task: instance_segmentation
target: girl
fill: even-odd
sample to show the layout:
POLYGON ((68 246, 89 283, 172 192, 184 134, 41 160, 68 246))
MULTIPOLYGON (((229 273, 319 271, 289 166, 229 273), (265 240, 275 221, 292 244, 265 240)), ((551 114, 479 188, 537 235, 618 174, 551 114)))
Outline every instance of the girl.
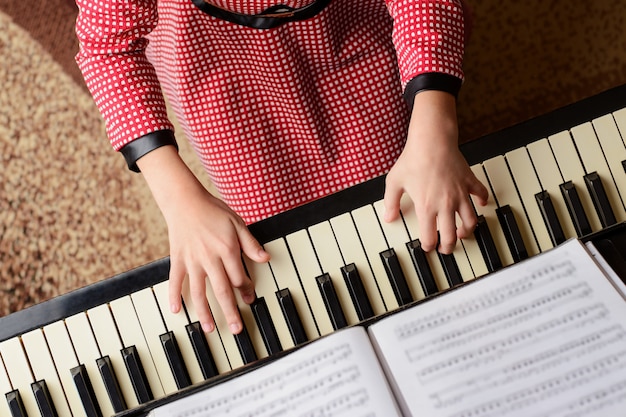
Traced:
POLYGON ((238 288, 245 303, 254 301, 254 284, 246 275, 241 262, 241 251, 257 263, 270 259, 245 225, 382 174, 386 174, 385 222, 398 218, 400 196, 406 192, 415 203, 423 249, 451 253, 457 239, 467 237, 477 222, 468 194, 474 194, 479 204, 486 204, 487 190, 473 175, 458 148, 455 98, 462 83, 466 12, 460 0, 288 0, 279 4, 271 0, 78 0, 77 32, 81 48, 76 59, 105 121, 112 147, 123 154, 130 169, 142 172, 167 223, 170 243, 170 299, 172 312, 180 311, 183 282, 189 276, 190 293, 204 331, 211 332, 215 325, 205 295, 207 276, 233 334, 243 329, 232 288, 238 288), (206 191, 179 157, 172 125, 168 119, 162 91, 166 94, 186 134, 220 194, 220 199, 206 191))

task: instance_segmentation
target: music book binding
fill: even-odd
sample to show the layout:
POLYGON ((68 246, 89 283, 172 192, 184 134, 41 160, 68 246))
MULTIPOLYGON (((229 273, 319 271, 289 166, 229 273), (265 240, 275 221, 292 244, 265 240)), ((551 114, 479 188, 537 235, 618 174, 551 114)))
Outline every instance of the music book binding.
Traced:
POLYGON ((325 336, 257 369, 152 410, 149 415, 153 417, 247 416, 326 417, 384 416, 473 417, 522 417, 623 416, 626 398, 626 304, 624 296, 582 242, 572 239, 553 249, 380 319, 367 326, 353 326, 325 336))

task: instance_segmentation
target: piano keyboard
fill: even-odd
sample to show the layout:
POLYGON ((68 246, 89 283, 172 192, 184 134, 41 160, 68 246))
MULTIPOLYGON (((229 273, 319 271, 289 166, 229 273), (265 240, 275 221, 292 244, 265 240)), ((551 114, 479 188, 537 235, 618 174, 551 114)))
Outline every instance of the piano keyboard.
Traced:
POLYGON ((461 241, 451 255, 422 252, 417 237, 418 226, 409 199, 402 200, 402 221, 387 224, 381 220, 384 178, 378 178, 250 226, 250 230, 273 256, 269 264, 257 264, 244 260, 247 270, 256 283, 257 300, 251 307, 239 302, 246 329, 238 336, 231 335, 219 310, 214 310, 218 330, 206 336, 200 329, 192 304, 186 304, 184 314, 169 314, 167 298, 168 259, 163 259, 29 308, 0 319, 0 409, 0 415, 25 417, 143 415, 152 407, 184 393, 184 388, 207 380, 215 382, 250 363, 261 363, 291 348, 344 327, 375 318, 459 284, 467 282, 551 248, 571 237, 586 237, 626 220, 626 85, 533 120, 461 146, 473 171, 491 191, 488 207, 475 206, 480 221, 474 238, 461 241))

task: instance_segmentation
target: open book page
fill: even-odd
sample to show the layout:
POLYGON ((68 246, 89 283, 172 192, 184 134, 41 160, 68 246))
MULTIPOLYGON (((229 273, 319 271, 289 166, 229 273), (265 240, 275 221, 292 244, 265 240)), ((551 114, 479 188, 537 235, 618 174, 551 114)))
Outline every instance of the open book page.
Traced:
POLYGON ((579 241, 571 240, 558 247, 463 287, 384 319, 370 327, 372 338, 385 359, 384 366, 394 387, 400 393, 397 397, 406 416, 453 417, 536 417, 583 416, 624 417, 626 405, 626 303, 579 241))
POLYGON ((262 417, 277 416, 300 417, 392 417, 400 415, 365 329, 361 327, 353 327, 333 333, 265 366, 205 390, 153 410, 150 416, 159 417, 210 417, 231 416, 262 417))

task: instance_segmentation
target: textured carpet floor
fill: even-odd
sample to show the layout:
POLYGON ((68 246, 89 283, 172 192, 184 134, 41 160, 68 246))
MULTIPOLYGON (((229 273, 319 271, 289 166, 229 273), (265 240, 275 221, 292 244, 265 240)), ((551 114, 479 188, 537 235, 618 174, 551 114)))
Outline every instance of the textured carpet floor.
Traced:
POLYGON ((63 71, 42 47, 8 17, 0 12, 0 55, 3 59, 0 75, 3 87, 0 91, 0 145, 2 149, 0 179, 1 186, 0 215, 0 312, 5 314, 31 304, 145 262, 166 253, 166 247, 153 242, 146 232, 141 204, 143 189, 142 178, 125 172, 123 161, 112 152, 104 139, 103 125, 88 93, 63 71))
MULTIPOLYGON (((127 171, 120 156, 110 150, 99 115, 83 85, 73 60, 77 48, 73 32, 74 8, 69 0, 50 0, 33 9, 31 3, 18 0, 0 0, 0 148, 0 316, 167 255, 167 239, 165 227, 141 177, 127 171)), ((604 0, 589 2, 552 1, 500 2, 493 0, 475 0, 474 4, 475 26, 466 61, 467 79, 459 99, 459 115, 462 141, 470 140, 626 82, 626 3, 604 0)), ((200 172, 187 148, 183 147, 184 156, 200 172)))

